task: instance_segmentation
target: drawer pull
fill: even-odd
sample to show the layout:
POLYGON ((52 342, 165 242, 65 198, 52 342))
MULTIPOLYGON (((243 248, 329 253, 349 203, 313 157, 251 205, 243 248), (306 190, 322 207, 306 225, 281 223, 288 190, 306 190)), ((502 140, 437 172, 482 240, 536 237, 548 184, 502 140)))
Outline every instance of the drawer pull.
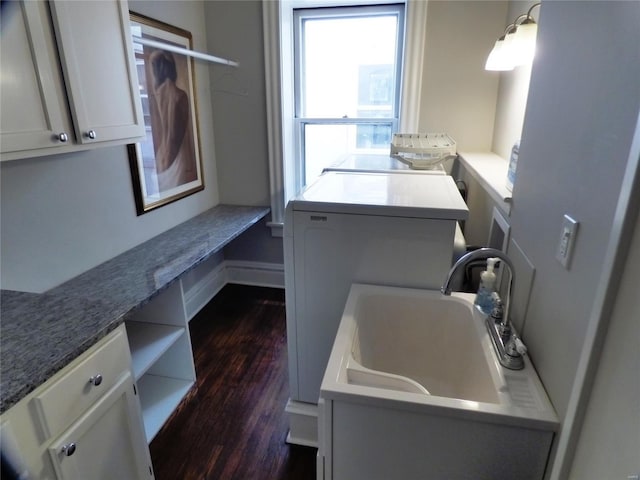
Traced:
POLYGON ((85 134, 87 138, 92 139, 96 139, 97 137, 97 135, 95 131, 94 130, 90 130, 85 134))
POLYGON ((61 454, 68 456, 70 456, 74 454, 76 450, 76 444, 72 442, 70 443, 62 446, 61 450, 61 454))
POLYGON ((103 379, 102 375, 100 374, 98 374, 91 377, 90 376, 89 383, 90 383, 95 386, 99 386, 102 383, 103 379))

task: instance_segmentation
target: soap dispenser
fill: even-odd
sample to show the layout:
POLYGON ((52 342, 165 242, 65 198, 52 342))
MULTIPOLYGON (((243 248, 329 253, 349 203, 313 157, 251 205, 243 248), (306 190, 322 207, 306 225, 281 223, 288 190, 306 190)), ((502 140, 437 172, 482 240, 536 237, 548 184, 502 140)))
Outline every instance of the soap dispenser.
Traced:
POLYGON ((487 258, 487 269, 480 274, 480 284, 474 303, 479 310, 488 315, 492 313, 493 303, 492 295, 495 290, 496 276, 494 272, 495 265, 499 258, 487 258))

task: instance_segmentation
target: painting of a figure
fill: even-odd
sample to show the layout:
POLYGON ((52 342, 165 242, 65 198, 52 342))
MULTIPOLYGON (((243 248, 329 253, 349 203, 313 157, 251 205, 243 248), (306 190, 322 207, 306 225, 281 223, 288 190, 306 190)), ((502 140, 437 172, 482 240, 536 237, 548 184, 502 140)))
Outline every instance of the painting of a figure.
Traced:
POLYGON ((152 98, 156 101, 150 104, 156 106, 151 108, 152 131, 154 139, 155 161, 157 170, 159 190, 163 191, 196 179, 196 167, 193 154, 193 143, 187 133, 191 133, 189 99, 185 91, 177 86, 177 75, 176 64, 173 53, 156 49, 149 57, 154 77, 152 98))
POLYGON ((145 140, 129 147, 129 151, 138 215, 204 189, 198 141, 194 92, 193 61, 187 56, 164 49, 141 44, 136 38, 140 37, 169 45, 191 48, 191 36, 189 32, 131 13, 131 20, 139 81, 147 134, 145 140))

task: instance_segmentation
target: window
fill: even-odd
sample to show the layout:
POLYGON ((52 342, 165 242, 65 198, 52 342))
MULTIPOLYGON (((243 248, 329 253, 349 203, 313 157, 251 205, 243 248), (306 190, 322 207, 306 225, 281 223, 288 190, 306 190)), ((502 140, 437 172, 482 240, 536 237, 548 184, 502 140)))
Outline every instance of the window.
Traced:
POLYGON ((294 126, 293 133, 297 157, 295 178, 298 189, 311 182, 328 166, 336 163, 350 154, 367 153, 388 154, 392 133, 396 131, 398 124, 404 26, 404 4, 370 6, 293 9, 294 43, 294 126))
MULTIPOLYGON (((271 217, 270 225, 274 236, 282 236, 285 210, 288 200, 297 194, 305 183, 305 173, 301 163, 302 136, 298 134, 303 126, 311 125, 310 118, 297 117, 294 98, 294 11, 298 9, 309 9, 310 4, 337 5, 335 0, 274 0, 262 2, 263 19, 269 170, 270 175, 271 217)), ((405 0, 401 5, 404 9, 404 33, 399 29, 397 36, 399 47, 403 47, 403 52, 396 53, 396 70, 402 62, 402 90, 398 106, 398 88, 396 84, 394 109, 400 113, 398 130, 406 132, 417 132, 422 82, 427 2, 420 0, 405 0)), ((384 142, 389 129, 394 129, 394 124, 389 125, 389 119, 366 122, 359 118, 356 127, 355 145, 362 150, 366 145, 376 147, 384 142)), ((375 92, 366 98, 370 98, 377 109, 384 96, 381 92, 382 77, 374 72, 369 79, 369 88, 375 92)), ((325 127, 330 125, 330 118, 322 118, 314 126, 325 127)), ((340 119, 343 125, 349 122, 354 126, 355 119, 340 119)), ((367 0, 347 0, 361 5, 367 0)), ((391 3, 387 0, 375 0, 376 4, 391 3)), ((330 10, 325 8, 317 11, 326 13, 330 10)), ((376 67, 373 62, 363 66, 376 67)), ((364 92, 367 88, 358 86, 364 92)), ((398 81, 398 73, 394 81, 398 81)))

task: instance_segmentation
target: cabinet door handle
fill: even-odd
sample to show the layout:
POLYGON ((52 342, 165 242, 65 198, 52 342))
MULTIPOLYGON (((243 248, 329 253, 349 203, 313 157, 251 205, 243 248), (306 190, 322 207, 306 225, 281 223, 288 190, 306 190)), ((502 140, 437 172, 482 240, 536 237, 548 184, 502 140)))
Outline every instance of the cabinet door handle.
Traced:
POLYGON ((91 377, 90 376, 89 383, 90 383, 95 386, 99 386, 102 383, 103 379, 102 375, 101 374, 97 374, 91 377))
POLYGON ((61 132, 57 137, 57 138, 60 142, 64 143, 68 141, 68 136, 65 132, 61 132))
POLYGON ((95 130, 88 130, 90 131, 86 132, 86 136, 91 139, 95 139, 97 138, 97 134, 96 134, 95 130))
POLYGON ((65 455, 66 456, 70 456, 74 454, 76 450, 76 444, 72 442, 62 446, 61 450, 61 454, 65 455))

